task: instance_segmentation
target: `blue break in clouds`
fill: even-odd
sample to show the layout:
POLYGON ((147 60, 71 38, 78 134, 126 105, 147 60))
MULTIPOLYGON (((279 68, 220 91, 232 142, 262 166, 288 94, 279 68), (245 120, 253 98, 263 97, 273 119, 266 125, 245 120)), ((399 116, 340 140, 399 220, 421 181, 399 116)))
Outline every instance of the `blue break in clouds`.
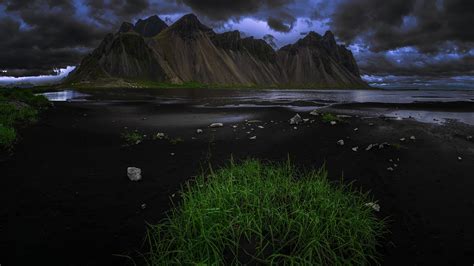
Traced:
MULTIPOLYGON (((36 76, 20 77, 4 76, 0 76, 0 86, 4 87, 15 86, 27 86, 25 87, 36 85, 42 85, 55 84, 60 82, 64 78, 72 71, 76 68, 73 66, 69 66, 62 69, 55 70, 56 74, 54 75, 44 75, 36 76)), ((8 70, 1 70, 2 74, 8 74, 8 70)))
POLYGON ((462 76, 440 77, 414 76, 399 76, 389 75, 385 76, 369 75, 363 75, 362 78, 370 85, 374 87, 385 89, 410 90, 414 89, 425 90, 429 89, 454 90, 474 90, 474 76, 462 76))

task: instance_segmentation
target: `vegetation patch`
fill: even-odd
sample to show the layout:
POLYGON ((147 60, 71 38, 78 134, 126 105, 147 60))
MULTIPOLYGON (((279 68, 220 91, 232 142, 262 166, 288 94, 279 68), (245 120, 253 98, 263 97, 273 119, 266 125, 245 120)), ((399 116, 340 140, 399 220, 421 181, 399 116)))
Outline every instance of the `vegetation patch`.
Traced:
POLYGON ((133 145, 137 145, 141 143, 145 138, 145 135, 142 134, 137 131, 132 131, 134 132, 126 132, 122 133, 121 138, 127 143, 125 144, 129 146, 133 145))
POLYGON ((329 113, 324 113, 321 118, 324 123, 329 123, 333 121, 338 122, 342 122, 342 119, 333 114, 329 113))
POLYGON ((50 105, 49 101, 43 96, 39 96, 32 93, 31 91, 23 89, 2 89, 0 92, 0 149, 11 149, 17 138, 17 134, 16 133, 18 128, 29 125, 37 121, 39 112, 49 107, 50 105))
POLYGON ((182 190, 180 204, 174 207, 161 223, 149 227, 147 236, 150 246, 148 261, 151 265, 175 265, 280 264, 335 265, 365 265, 377 263, 377 242, 384 232, 384 222, 377 219, 367 203, 372 202, 367 195, 342 184, 331 184, 327 179, 327 173, 324 169, 304 173, 300 172, 290 164, 264 164, 256 160, 247 160, 239 164, 230 163, 230 166, 207 175, 202 175, 187 183, 182 190))

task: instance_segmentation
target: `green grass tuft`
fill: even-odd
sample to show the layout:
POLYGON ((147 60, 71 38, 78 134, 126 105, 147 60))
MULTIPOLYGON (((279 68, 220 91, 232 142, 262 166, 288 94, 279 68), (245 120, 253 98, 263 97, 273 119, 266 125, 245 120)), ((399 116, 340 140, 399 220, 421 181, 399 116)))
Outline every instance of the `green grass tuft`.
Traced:
POLYGON ((7 149, 11 148, 16 139, 16 133, 14 128, 6 126, 0 124, 0 148, 7 149))
POLYGON ((141 143, 145 138, 146 137, 142 134, 136 131, 132 131, 134 132, 126 132, 122 133, 121 138, 125 141, 127 145, 136 145, 141 143))
POLYGON ((341 119, 335 115, 330 113, 324 113, 322 116, 322 121, 326 123, 330 123, 332 121, 338 122, 342 122, 342 119, 341 119))
POLYGON ((12 148, 13 144, 16 140, 16 129, 36 122, 40 111, 49 107, 50 105, 49 101, 44 97, 35 95, 31 91, 24 89, 0 89, 0 149, 8 149, 12 148))
POLYGON ((209 265, 260 264, 365 265, 377 262, 376 244, 384 231, 384 223, 376 218, 372 209, 364 205, 370 201, 368 195, 353 190, 347 186, 330 184, 325 170, 314 171, 304 174, 296 170, 290 163, 278 165, 263 164, 255 160, 247 160, 240 164, 234 164, 208 175, 202 175, 187 183, 181 192, 182 198, 180 205, 172 209, 167 218, 160 223, 149 227, 147 238, 150 245, 150 252, 147 258, 150 265, 170 265, 205 264, 209 265))

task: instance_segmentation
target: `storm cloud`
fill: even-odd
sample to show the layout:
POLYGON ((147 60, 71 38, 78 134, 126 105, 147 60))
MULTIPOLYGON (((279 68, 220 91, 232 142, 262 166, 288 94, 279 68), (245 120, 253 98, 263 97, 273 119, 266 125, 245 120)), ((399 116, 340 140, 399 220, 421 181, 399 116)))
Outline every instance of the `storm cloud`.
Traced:
POLYGON ((116 31, 123 21, 133 21, 156 14, 170 24, 184 14, 191 12, 198 14, 202 21, 221 30, 241 30, 247 35, 263 37, 275 47, 293 42, 302 37, 299 33, 313 30, 321 33, 330 28, 334 32, 339 42, 346 44, 352 49, 363 73, 378 75, 474 75, 474 32, 471 28, 474 23, 474 2, 469 0, 334 0, 138 0, 0 0, 0 31, 3 37, 0 43, 0 75, 16 76, 50 74, 56 69, 77 65, 84 55, 97 46, 107 33, 116 31))

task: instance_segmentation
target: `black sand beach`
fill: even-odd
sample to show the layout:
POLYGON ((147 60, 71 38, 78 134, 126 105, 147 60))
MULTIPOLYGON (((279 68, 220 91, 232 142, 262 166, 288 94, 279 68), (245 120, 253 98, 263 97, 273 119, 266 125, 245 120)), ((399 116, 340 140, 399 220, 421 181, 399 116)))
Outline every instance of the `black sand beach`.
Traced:
MULTIPOLYGON (((284 103, 272 98, 257 106, 250 101, 234 106, 224 100, 188 102, 187 98, 202 99, 193 92, 173 98, 163 98, 146 94, 131 94, 123 101, 123 90, 111 94, 97 93, 87 101, 57 102, 53 108, 45 113, 39 123, 21 132, 21 139, 11 156, 1 155, 0 201, 4 204, 0 211, 0 264, 5 265, 117 265, 141 263, 140 254, 148 250, 144 242, 146 223, 158 223, 170 206, 170 200, 184 182, 211 166, 216 168, 227 163, 232 156, 236 160, 252 157, 275 161, 291 160, 301 168, 318 168, 325 165, 332 180, 342 180, 372 194, 382 207, 378 217, 387 219, 389 230, 380 249, 383 265, 471 265, 474 261, 474 174, 474 141, 467 137, 474 135, 474 126, 454 121, 424 123, 410 119, 392 119, 385 116, 401 109, 431 109, 418 104, 412 108, 406 103, 348 105, 339 107, 331 100, 322 101, 334 113, 351 115, 335 125, 321 122, 321 117, 308 114, 317 103, 284 103), (135 130, 148 136, 141 144, 126 147, 121 137, 122 133, 135 130), (135 183, 128 180, 125 169, 131 165, 143 169, 143 181, 135 183), (298 112, 309 121, 295 128, 287 121, 298 112), (171 139, 182 138, 182 142, 173 144, 169 141, 151 139, 158 132, 166 133, 171 139), (208 128, 214 122, 224 123, 223 128, 208 128), (369 144, 389 144, 367 150, 369 144), (345 146, 336 144, 343 138, 345 146), (202 128, 203 134, 195 133, 202 128)), ((473 116, 474 103, 467 101, 453 109, 466 117, 473 116)))

